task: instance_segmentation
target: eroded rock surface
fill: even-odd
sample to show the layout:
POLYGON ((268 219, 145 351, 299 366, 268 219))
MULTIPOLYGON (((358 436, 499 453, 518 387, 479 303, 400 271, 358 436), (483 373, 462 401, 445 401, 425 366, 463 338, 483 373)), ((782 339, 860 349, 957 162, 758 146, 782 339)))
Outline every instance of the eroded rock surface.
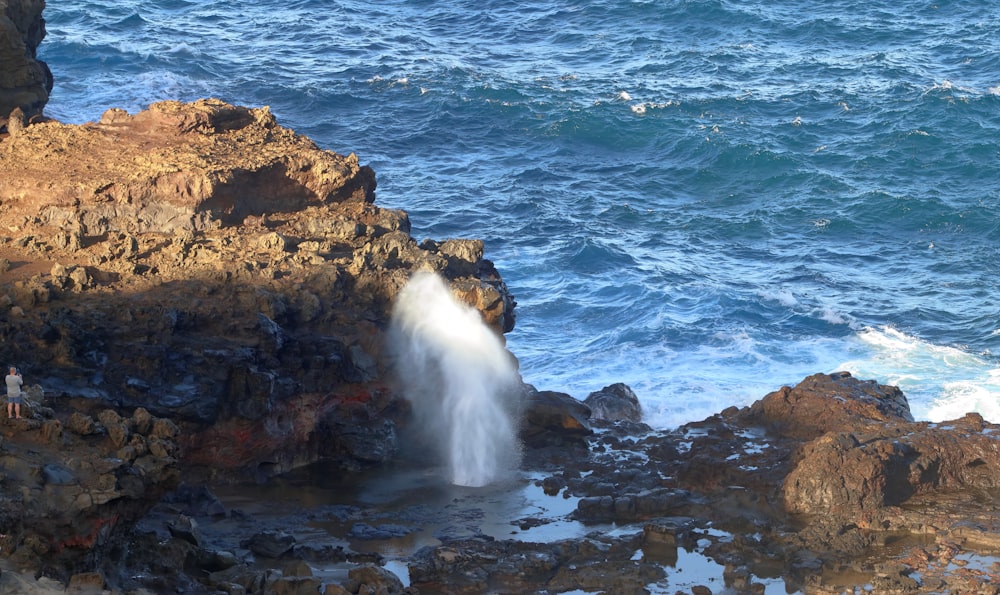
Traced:
POLYGON ((4 419, 0 426, 0 549, 15 568, 68 581, 75 574, 90 572, 117 549, 124 547, 135 523, 159 502, 161 497, 178 486, 180 477, 177 455, 178 428, 171 420, 154 417, 141 407, 125 418, 112 409, 101 410, 96 417, 55 408, 38 385, 27 388, 20 419, 4 419))
POLYGON ((37 59, 37 50, 45 35, 45 23, 42 16, 45 0, 0 0, 0 79, 0 130, 7 126, 11 132, 20 131, 28 120, 41 114, 53 86, 53 77, 47 65, 37 59), (13 123, 8 123, 9 116, 13 123))
POLYGON ((415 270, 433 270, 449 280, 456 296, 477 309, 498 333, 513 328, 513 299, 478 240, 414 241, 406 213, 374 205, 375 175, 353 155, 336 155, 279 125, 266 108, 252 109, 204 99, 193 103, 161 102, 135 115, 111 109, 98 122, 79 125, 39 122, 0 142, 0 360, 20 364, 25 375, 86 411, 94 402, 150 411, 176 420, 183 427, 181 461, 217 472, 241 469, 263 477, 323 458, 340 459, 348 468, 387 460, 395 450, 395 426, 402 409, 383 371, 382 341, 392 299, 415 270))
MULTIPOLYGON (((790 593, 1000 593, 1000 494, 995 485, 1000 427, 973 414, 947 423, 912 422, 898 390, 842 373, 814 375, 742 409, 733 408, 671 431, 656 431, 630 420, 591 419, 588 407, 566 394, 537 390, 529 399, 537 410, 526 412, 526 427, 547 428, 553 439, 527 441, 522 472, 546 494, 521 500, 530 491, 514 485, 455 491, 434 483, 432 469, 398 467, 383 474, 369 496, 350 505, 319 504, 307 510, 262 517, 206 505, 162 511, 156 535, 143 538, 148 546, 130 561, 142 565, 124 575, 145 577, 145 583, 119 577, 122 587, 185 584, 187 590, 265 592, 297 584, 303 593, 515 593, 527 592, 686 593, 758 593, 778 588, 790 593), (838 402, 844 411, 830 417, 830 431, 813 422, 809 438, 788 435, 797 417, 819 409, 835 410, 838 402), (703 555, 718 573, 693 584, 683 570, 703 555), (350 573, 340 578, 322 577, 319 569, 300 575, 303 561, 314 569, 343 564, 350 573), (197 514, 203 537, 169 528, 190 525, 177 515, 197 514), (170 559, 197 560, 195 573, 168 571, 170 559), (511 507, 506 529, 492 518, 504 501, 511 507), (547 533, 546 526, 561 526, 566 537, 537 539, 547 533), (318 544, 312 541, 317 525, 328 531, 318 544), (383 550, 396 552, 392 571, 383 550), (156 583, 151 576, 173 577, 156 583)), ((285 490, 327 482, 322 476, 279 477, 285 490)), ((352 485, 350 475, 329 488, 335 493, 352 485)))

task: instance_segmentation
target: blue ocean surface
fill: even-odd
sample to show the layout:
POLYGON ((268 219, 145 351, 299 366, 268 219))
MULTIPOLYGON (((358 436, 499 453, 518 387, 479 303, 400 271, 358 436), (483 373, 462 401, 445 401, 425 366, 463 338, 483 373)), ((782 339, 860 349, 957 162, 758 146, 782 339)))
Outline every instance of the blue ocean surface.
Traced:
POLYGON ((631 0, 430 1, 267 0, 220 2, 185 0, 82 0, 47 3, 47 35, 39 52, 56 77, 47 115, 72 123, 95 121, 111 106, 135 112, 158 100, 217 97, 239 105, 268 106, 280 121, 332 151, 356 154, 378 174, 378 204, 408 211, 416 239, 480 238, 518 301, 516 329, 506 337, 526 383, 583 397, 615 381, 629 384, 641 399, 649 424, 664 428, 703 418, 730 405, 742 406, 815 372, 845 371, 903 388, 918 419, 940 421, 974 411, 1000 423, 1000 45, 1000 0, 974 2, 897 0, 631 0))

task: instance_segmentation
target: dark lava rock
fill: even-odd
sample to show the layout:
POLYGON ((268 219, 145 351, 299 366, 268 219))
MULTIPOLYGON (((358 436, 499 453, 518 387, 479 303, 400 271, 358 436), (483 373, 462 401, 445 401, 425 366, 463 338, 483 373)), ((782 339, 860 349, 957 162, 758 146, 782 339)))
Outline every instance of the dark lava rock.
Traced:
POLYGON ((591 409, 592 419, 606 421, 619 421, 642 422, 642 409, 638 398, 631 388, 622 383, 616 383, 588 395, 584 402, 591 409))
POLYGON ((570 444, 579 444, 593 432, 589 421, 591 414, 589 407, 565 393, 534 390, 530 388, 524 401, 520 436, 525 445, 533 447, 570 444))
POLYGON ((291 551, 296 542, 295 537, 287 533, 275 531, 263 531, 255 534, 247 540, 241 543, 241 546, 246 548, 255 554, 261 556, 268 558, 279 558, 291 551))

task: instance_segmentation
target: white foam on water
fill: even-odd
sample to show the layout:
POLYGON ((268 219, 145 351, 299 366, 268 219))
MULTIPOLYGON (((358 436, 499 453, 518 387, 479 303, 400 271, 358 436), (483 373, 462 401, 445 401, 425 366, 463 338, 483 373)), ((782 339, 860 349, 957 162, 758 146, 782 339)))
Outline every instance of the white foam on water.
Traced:
POLYGON ((457 301, 443 280, 437 274, 421 272, 414 275, 400 293, 394 306, 388 346, 405 398, 412 403, 418 426, 438 448, 454 485, 480 487, 507 476, 519 463, 520 453, 516 431, 517 387, 519 380, 515 365, 498 336, 484 324, 478 311, 457 301))
MULTIPOLYGON (((525 380, 545 389, 565 391, 580 399, 610 384, 621 381, 633 388, 643 407, 644 422, 663 430, 706 418, 731 406, 744 407, 785 385, 793 386, 811 374, 847 371, 857 378, 899 387, 907 397, 914 418, 920 421, 942 421, 961 417, 975 411, 992 423, 1000 423, 1000 370, 985 357, 954 347, 936 345, 889 327, 858 327, 857 331, 841 337, 808 337, 776 343, 772 340, 762 340, 747 332, 721 333, 690 350, 673 350, 665 346, 623 347, 618 350, 581 354, 572 369, 546 370, 540 379, 531 371, 525 372, 525 380)), ((823 310, 822 317, 829 322, 845 322, 836 312, 823 310)))
POLYGON ((970 412, 976 412, 992 423, 1000 423, 1000 369, 984 357, 956 347, 936 345, 888 326, 863 328, 854 339, 865 348, 865 357, 843 362, 840 367, 857 377, 874 379, 881 383, 898 386, 907 397, 915 419, 936 422, 959 418, 970 412))
POLYGON ((730 406, 746 406, 786 384, 794 384, 815 372, 834 371, 847 352, 843 338, 811 338, 785 342, 780 345, 760 341, 744 330, 730 333, 720 333, 690 350, 674 350, 665 345, 645 346, 625 346, 613 351, 603 350, 579 354, 572 367, 565 366, 557 369, 522 371, 526 381, 540 388, 567 392, 578 399, 584 399, 592 392, 619 381, 631 386, 641 402, 644 422, 657 429, 672 428, 708 417, 730 406))

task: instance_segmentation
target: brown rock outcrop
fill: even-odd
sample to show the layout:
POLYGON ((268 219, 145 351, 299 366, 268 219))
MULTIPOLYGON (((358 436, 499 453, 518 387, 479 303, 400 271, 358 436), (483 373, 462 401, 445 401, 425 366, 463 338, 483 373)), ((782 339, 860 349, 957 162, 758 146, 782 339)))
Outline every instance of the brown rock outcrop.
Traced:
POLYGON ((383 373, 382 342, 392 300, 415 270, 433 270, 451 282, 454 295, 481 311, 485 322, 501 333, 513 327, 513 300, 478 240, 414 241, 405 212, 374 206, 375 174, 353 155, 339 156, 278 125, 267 108, 252 109, 204 99, 195 103, 161 102, 135 115, 110 109, 99 122, 73 126, 50 121, 33 124, 0 144, 0 263, 0 360, 19 364, 26 376, 90 409, 93 399, 129 408, 141 407, 184 424, 182 461, 218 470, 243 469, 267 475, 328 456, 351 467, 387 459, 395 450, 394 422, 404 413, 383 373))
POLYGON ((806 378, 794 387, 785 386, 754 403, 746 415, 748 421, 762 424, 772 433, 798 439, 812 439, 830 431, 854 427, 859 422, 913 421, 906 397, 898 387, 882 385, 873 380, 859 381, 846 372, 831 374, 815 374, 806 378))
POLYGON ((791 512, 813 514, 844 514, 855 516, 890 506, 898 506, 916 496, 947 492, 988 492, 1000 489, 1000 435, 994 435, 995 427, 984 433, 988 426, 979 414, 970 414, 964 418, 944 424, 879 424, 853 432, 831 432, 803 446, 801 458, 784 482, 785 507, 791 512))
POLYGON ((0 0, 0 62, 3 66, 0 70, 0 130, 6 124, 11 111, 19 110, 18 118, 31 118, 42 113, 53 86, 53 77, 46 64, 36 58, 37 49, 45 35, 45 24, 41 14, 45 5, 45 0, 0 0))
POLYGON ((838 593, 866 583, 876 585, 875 592, 1000 592, 996 577, 1000 522, 1000 429, 976 414, 943 423, 914 422, 900 389, 840 373, 808 376, 795 386, 783 387, 742 410, 735 407, 672 431, 655 431, 625 422, 593 422, 600 430, 585 438, 590 447, 587 457, 574 449, 546 447, 525 457, 525 462, 546 466, 552 474, 540 482, 547 495, 579 498, 572 518, 587 523, 681 525, 708 531, 701 537, 705 554, 726 567, 723 579, 734 592, 747 592, 754 576, 782 576, 789 592, 838 593), (983 567, 960 570, 946 561, 981 557, 983 567))
MULTIPOLYGON (((5 216, 32 222, 37 232, 54 235, 72 230, 85 239, 109 234, 188 233, 239 225, 248 217, 295 212, 336 202, 372 202, 376 180, 371 168, 360 166, 355 155, 341 157, 320 149, 312 142, 277 124, 267 108, 253 109, 228 105, 218 100, 203 100, 190 104, 169 101, 157 103, 134 116, 117 109, 108 110, 97 124, 78 126, 49 122, 32 126, 0 148, 0 196, 5 196, 5 216)), ((270 241, 284 243, 279 237, 270 241)))
POLYGON ((130 417, 122 417, 112 410, 101 410, 99 423, 88 417, 88 424, 70 423, 67 413, 45 406, 40 387, 29 388, 26 408, 34 412, 30 418, 5 419, 0 429, 3 439, 0 456, 0 547, 18 568, 35 570, 65 580, 81 569, 91 570, 95 562, 129 537, 133 524, 155 505, 163 495, 178 486, 179 472, 177 464, 177 427, 168 420, 156 419, 140 408, 130 417), (88 429, 82 434, 77 430, 84 427, 88 429))

